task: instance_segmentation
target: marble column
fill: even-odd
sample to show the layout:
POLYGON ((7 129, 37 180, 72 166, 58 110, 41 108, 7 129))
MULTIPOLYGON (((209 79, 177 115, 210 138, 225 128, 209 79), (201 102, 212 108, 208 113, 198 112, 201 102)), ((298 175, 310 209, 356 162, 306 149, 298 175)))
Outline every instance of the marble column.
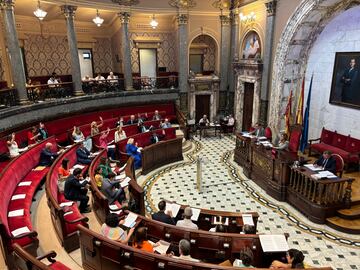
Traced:
POLYGON ((12 75, 12 79, 14 86, 17 90, 18 97, 21 105, 28 102, 26 86, 26 80, 23 60, 18 39, 14 15, 14 0, 0 0, 0 6, 4 25, 6 42, 7 49, 9 56, 11 71, 12 75))
POLYGON ((260 115, 259 120, 263 125, 267 125, 268 104, 269 96, 271 81, 270 83, 271 75, 272 49, 273 42, 274 36, 274 30, 275 22, 276 8, 277 0, 271 0, 265 4, 267 11, 266 28, 266 32, 264 45, 263 68, 261 88, 260 99, 260 115))
POLYGON ((178 65, 179 79, 180 101, 180 106, 181 110, 185 113, 189 111, 188 106, 188 68, 189 64, 188 47, 188 15, 184 14, 180 14, 177 16, 178 30, 178 65))
POLYGON ((230 54, 229 73, 228 71, 229 77, 229 88, 227 102, 227 108, 226 108, 229 113, 232 113, 234 108, 234 103, 235 81, 235 71, 233 65, 234 60, 235 62, 235 58, 238 58, 239 54, 239 13, 238 9, 233 9, 231 12, 231 49, 230 54))
POLYGON ((227 99, 229 90, 229 72, 230 60, 231 26, 231 21, 229 15, 220 15, 221 27, 221 32, 220 65, 220 96, 219 107, 220 113, 225 113, 226 108, 228 103, 227 99))
POLYGON ((73 84, 74 92, 76 96, 84 95, 82 88, 82 84, 80 64, 79 59, 78 52, 77 39, 75 31, 74 22, 75 11, 77 10, 77 6, 66 5, 62 5, 61 9, 64 14, 66 19, 67 30, 67 34, 71 63, 71 72, 73 84))
POLYGON ((130 13, 128 12, 119 12, 118 15, 120 19, 121 23, 121 48, 123 60, 122 59, 123 66, 123 70, 125 82, 125 88, 127 91, 130 90, 134 90, 133 85, 132 69, 131 58, 130 41, 128 31, 128 26, 130 19, 130 13))

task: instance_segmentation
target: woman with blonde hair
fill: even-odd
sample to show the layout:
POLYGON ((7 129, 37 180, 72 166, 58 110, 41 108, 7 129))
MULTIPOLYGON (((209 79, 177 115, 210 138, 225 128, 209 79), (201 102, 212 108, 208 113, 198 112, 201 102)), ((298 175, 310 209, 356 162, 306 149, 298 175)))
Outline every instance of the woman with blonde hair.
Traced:
POLYGON ((142 163, 141 158, 142 160, 140 150, 137 146, 137 143, 134 144, 134 139, 132 138, 130 138, 127 143, 126 148, 126 153, 134 158, 134 163, 135 169, 136 169, 140 168, 142 163))
POLYGON ((101 116, 99 117, 100 121, 100 124, 99 124, 95 121, 94 120, 91 124, 91 136, 92 136, 96 135, 100 133, 100 129, 103 125, 103 120, 101 116))
POLYGON ((127 138, 125 131, 122 128, 122 126, 118 126, 116 132, 115 130, 114 141, 115 143, 119 142, 119 141, 127 138))

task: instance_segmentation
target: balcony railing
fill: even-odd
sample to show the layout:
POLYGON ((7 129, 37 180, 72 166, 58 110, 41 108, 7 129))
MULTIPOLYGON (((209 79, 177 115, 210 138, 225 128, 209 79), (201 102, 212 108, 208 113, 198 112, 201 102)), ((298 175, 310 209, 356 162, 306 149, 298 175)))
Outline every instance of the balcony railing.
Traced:
MULTIPOLYGON (((39 84, 28 86, 26 88, 28 98, 30 102, 40 102, 48 100, 73 97, 74 95, 74 88, 72 82, 66 82, 64 83, 59 83, 51 85, 47 84, 39 84)), ((178 87, 178 76, 174 75, 170 75, 168 76, 161 76, 152 78, 148 77, 133 77, 133 86, 135 90, 144 90, 167 89, 174 89, 178 87)), ((118 79, 100 80, 101 81, 94 80, 82 82, 82 89, 86 95, 108 92, 118 92, 125 91, 125 85, 124 78, 116 78, 118 79)), ((17 93, 16 89, 12 88, 8 89, 4 89, 0 90, 0 108, 14 106, 18 104, 17 93)))

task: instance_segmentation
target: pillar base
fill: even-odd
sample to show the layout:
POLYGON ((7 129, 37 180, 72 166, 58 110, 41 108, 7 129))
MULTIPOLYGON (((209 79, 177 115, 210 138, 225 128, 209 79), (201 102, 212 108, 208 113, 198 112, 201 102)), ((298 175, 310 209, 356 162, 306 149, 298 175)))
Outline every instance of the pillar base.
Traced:
POLYGON ((86 94, 82 91, 84 90, 75 90, 74 92, 74 96, 83 96, 86 94))
POLYGON ((19 99, 19 104, 22 105, 28 105, 33 103, 28 99, 19 99))
POLYGON ((128 91, 134 91, 135 90, 133 86, 126 86, 125 90, 128 91))

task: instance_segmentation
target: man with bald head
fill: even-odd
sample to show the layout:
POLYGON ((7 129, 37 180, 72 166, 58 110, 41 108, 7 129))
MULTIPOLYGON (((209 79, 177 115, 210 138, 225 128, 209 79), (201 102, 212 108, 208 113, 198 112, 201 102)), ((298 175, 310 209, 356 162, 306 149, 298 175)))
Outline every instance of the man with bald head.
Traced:
POLYGON ((39 165, 42 166, 51 166, 51 165, 56 158, 58 157, 59 153, 57 152, 53 152, 52 149, 53 147, 52 143, 47 143, 45 147, 41 152, 40 154, 40 158, 39 165))

